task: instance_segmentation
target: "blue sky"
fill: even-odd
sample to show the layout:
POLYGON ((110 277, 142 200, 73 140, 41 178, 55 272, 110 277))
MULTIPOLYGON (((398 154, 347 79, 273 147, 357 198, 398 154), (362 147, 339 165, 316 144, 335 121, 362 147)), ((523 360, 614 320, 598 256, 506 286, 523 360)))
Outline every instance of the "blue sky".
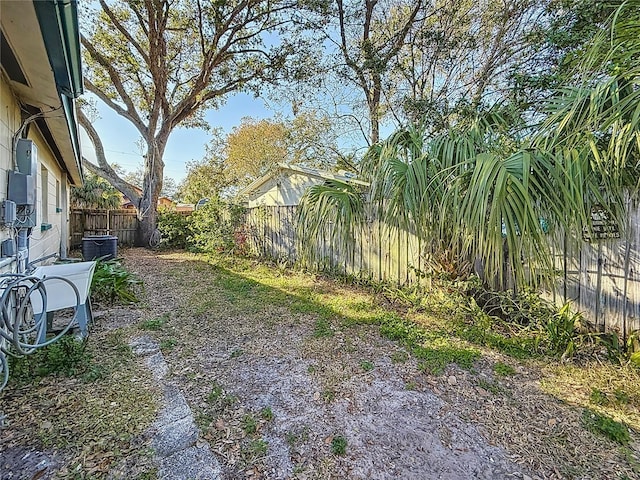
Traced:
MULTIPOLYGON (((98 101, 98 110, 101 117, 94 122, 94 126, 101 137, 109 163, 117 163, 127 171, 131 171, 142 165, 142 153, 136 143, 140 138, 138 132, 132 124, 98 101)), ((207 132, 201 129, 190 129, 178 128, 173 131, 169 140, 165 153, 165 177, 169 177, 179 182, 183 179, 186 173, 186 163, 191 160, 202 160, 205 150, 205 145, 209 142, 210 136, 207 132)), ((222 127, 225 132, 230 132, 233 127, 239 125, 242 117, 267 118, 273 117, 275 113, 266 108, 265 103, 260 99, 243 93, 239 93, 228 98, 227 103, 217 110, 211 110, 206 113, 206 118, 212 128, 222 127)), ((95 160, 95 155, 91 144, 87 136, 83 135, 82 152, 90 160, 95 160)))

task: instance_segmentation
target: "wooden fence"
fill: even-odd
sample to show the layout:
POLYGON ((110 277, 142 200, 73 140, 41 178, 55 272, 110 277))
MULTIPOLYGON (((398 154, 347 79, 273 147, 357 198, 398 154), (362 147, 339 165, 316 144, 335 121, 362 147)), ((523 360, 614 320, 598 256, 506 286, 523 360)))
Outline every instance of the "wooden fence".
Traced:
POLYGON ((91 235, 113 235, 118 237, 118 244, 122 246, 132 246, 136 244, 138 240, 139 222, 137 218, 135 210, 126 210, 72 209, 70 217, 71 248, 79 248, 82 244, 82 238, 91 235))
MULTIPOLYGON (((629 222, 637 227, 631 229, 628 240, 620 239, 601 240, 590 243, 581 240, 577 248, 569 248, 555 253, 557 270, 561 273, 557 290, 549 295, 559 304, 569 301, 592 323, 602 330, 617 330, 626 334, 640 329, 640 227, 640 210, 633 210, 629 222)), ((330 270, 363 277, 376 281, 386 281, 401 285, 411 284, 417 280, 416 272, 424 269, 424 258, 419 240, 412 234, 402 231, 389 231, 379 222, 373 220, 355 240, 353 248, 343 251, 330 241, 331 231, 326 231, 322 238, 317 239, 316 249, 319 269, 330 270)), ((297 260, 296 207, 260 207, 248 210, 246 218, 249 248, 256 254, 276 259, 297 260)))

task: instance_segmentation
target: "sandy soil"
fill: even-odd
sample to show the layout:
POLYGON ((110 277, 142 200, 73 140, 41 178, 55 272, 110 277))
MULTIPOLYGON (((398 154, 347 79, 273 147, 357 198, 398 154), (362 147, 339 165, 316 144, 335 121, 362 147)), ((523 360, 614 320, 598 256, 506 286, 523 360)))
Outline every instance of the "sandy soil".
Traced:
MULTIPOLYGON (((247 479, 558 479, 562 478, 589 479, 638 478, 617 446, 580 428, 580 411, 542 392, 539 369, 512 362, 517 374, 507 378, 495 378, 492 368, 496 361, 511 361, 492 352, 485 352, 469 372, 451 364, 441 376, 426 375, 401 345, 381 337, 377 327, 366 325, 333 328, 331 336, 319 337, 313 334, 317 316, 312 313, 293 313, 283 303, 254 305, 249 309, 239 307, 220 284, 216 268, 183 253, 156 253, 141 249, 123 250, 127 267, 145 280, 145 303, 135 309, 119 308, 98 311, 98 329, 119 329, 160 317, 167 320, 161 330, 149 332, 160 345, 170 370, 166 379, 181 390, 194 414, 202 438, 208 442, 222 465, 224 480, 247 479)), ((54 467, 37 477, 37 470, 16 467, 20 457, 33 450, 28 446, 0 453, 0 479, 53 478, 54 467)), ((47 460, 52 466, 64 464, 64 452, 32 452, 33 462, 47 460)), ((110 478, 127 478, 125 460, 110 478)), ((324 279, 317 288, 334 288, 324 279)), ((630 449, 638 455, 637 442, 630 449)))

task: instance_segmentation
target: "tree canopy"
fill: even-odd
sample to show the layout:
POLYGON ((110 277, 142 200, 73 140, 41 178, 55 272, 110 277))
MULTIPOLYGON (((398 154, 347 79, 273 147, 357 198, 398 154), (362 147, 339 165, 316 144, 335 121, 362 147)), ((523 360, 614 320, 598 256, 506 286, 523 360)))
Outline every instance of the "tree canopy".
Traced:
POLYGON ((304 9, 294 0, 242 0, 231 2, 203 2, 199 0, 147 0, 143 1, 100 0, 86 7, 81 39, 84 49, 85 87, 104 104, 129 121, 140 135, 145 146, 142 195, 117 174, 109 163, 99 135, 85 114, 80 111, 79 118, 96 149, 97 165, 84 160, 86 167, 107 179, 137 205, 145 238, 150 238, 155 228, 157 199, 162 189, 164 164, 163 155, 170 134, 178 126, 196 127, 203 126, 203 110, 221 105, 229 93, 245 90, 258 92, 264 83, 276 82, 284 77, 294 77, 304 70, 304 44, 296 34, 299 17, 304 9))

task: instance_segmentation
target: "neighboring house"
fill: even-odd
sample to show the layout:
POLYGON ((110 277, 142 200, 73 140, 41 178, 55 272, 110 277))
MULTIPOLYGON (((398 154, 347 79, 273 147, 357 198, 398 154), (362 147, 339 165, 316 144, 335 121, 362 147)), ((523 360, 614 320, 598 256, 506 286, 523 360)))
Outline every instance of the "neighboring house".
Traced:
POLYGON ((0 7, 0 200, 6 208, 0 209, 0 271, 22 270, 28 262, 53 254, 67 255, 69 244, 68 212, 70 186, 82 184, 83 178, 74 100, 83 92, 76 0, 1 0, 0 7))
POLYGON ((321 184, 328 180, 337 180, 342 182, 364 186, 370 186, 367 182, 356 179, 354 174, 341 171, 337 173, 333 173, 316 169, 284 164, 279 164, 275 169, 251 183, 237 194, 237 198, 241 200, 246 207, 251 208, 261 206, 294 206, 299 204, 302 197, 309 187, 321 184))
MULTIPOLYGON (((135 209, 136 207, 132 201, 127 197, 123 193, 122 197, 122 201, 121 208, 124 209, 135 209)), ((158 202, 158 207, 166 207, 170 208, 174 206, 174 202, 167 197, 159 197, 158 202)), ((142 189, 134 186, 133 188, 138 192, 138 194, 142 195, 142 189)))

